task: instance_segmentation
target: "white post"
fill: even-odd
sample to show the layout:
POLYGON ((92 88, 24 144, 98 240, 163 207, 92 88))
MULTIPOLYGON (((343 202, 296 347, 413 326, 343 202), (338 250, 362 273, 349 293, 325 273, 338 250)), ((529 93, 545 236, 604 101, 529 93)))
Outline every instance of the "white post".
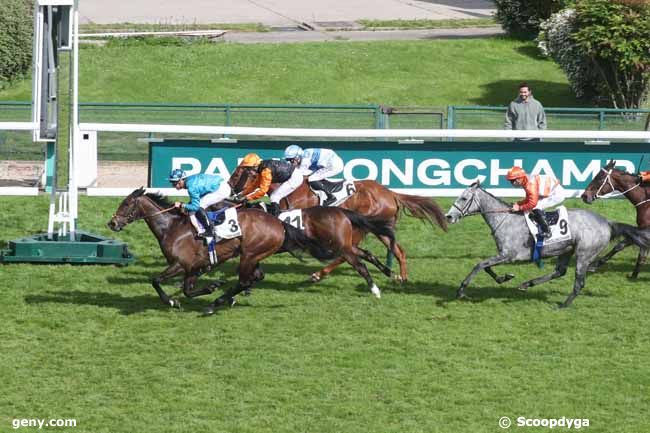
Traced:
POLYGON ((70 240, 75 240, 77 212, 78 210, 78 191, 76 179, 76 161, 77 147, 81 145, 80 138, 78 104, 79 99, 78 90, 79 62, 79 29, 78 0, 75 0, 72 13, 73 17, 73 65, 71 73, 72 89, 72 97, 71 101, 72 107, 72 115, 70 129, 70 136, 69 152, 70 156, 69 177, 69 185, 68 189, 70 196, 70 240))

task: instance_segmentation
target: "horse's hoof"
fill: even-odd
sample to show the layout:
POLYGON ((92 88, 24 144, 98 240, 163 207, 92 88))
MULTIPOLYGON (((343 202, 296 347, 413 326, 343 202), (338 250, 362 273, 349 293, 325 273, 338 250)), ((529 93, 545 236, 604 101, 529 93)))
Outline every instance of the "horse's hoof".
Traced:
POLYGON ((518 290, 523 291, 521 292, 526 292, 531 285, 529 284, 521 284, 518 288, 518 290))
MULTIPOLYGON (((228 303, 230 307, 234 307, 237 302, 236 298, 232 297, 234 298, 230 298, 230 301, 229 299, 228 303)), ((250 291, 249 294, 247 295, 250 295, 250 291)))
POLYGON ((208 289, 211 290, 211 293, 225 283, 225 281, 221 280, 217 280, 209 284, 208 289))
POLYGON ((319 273, 312 273, 310 277, 311 282, 316 283, 320 281, 321 279, 321 275, 320 277, 319 273))
POLYGON ((469 297, 464 293, 457 293, 456 298, 457 300, 462 301, 469 300, 469 297))
POLYGON ((393 274, 392 277, 392 279, 396 282, 400 284, 403 284, 407 282, 407 278, 402 276, 398 274, 393 274))
POLYGON ((203 316, 210 316, 215 314, 216 312, 216 307, 212 305, 210 305, 203 310, 203 316))
POLYGON ((371 288, 371 293, 378 299, 382 298, 381 297, 381 293, 380 289, 377 286, 373 284, 373 285, 371 288))
POLYGON ((171 298, 169 300, 169 304, 171 308, 180 309, 178 310, 182 309, 181 304, 178 300, 171 298))
POLYGON ((511 280, 511 279, 515 278, 515 274, 511 274, 507 273, 509 274, 504 274, 504 275, 497 278, 496 281, 499 284, 501 284, 511 280))
MULTIPOLYGON (((249 296, 252 295, 252 289, 246 289, 241 293, 245 296, 249 296)), ((233 304, 237 301, 234 301, 234 298, 231 298, 231 305, 235 305, 233 304)))

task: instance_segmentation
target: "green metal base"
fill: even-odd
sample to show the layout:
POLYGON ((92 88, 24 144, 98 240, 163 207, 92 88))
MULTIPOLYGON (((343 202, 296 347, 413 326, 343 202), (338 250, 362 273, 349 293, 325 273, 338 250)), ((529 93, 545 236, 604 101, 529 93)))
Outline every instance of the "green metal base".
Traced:
POLYGON ((48 240, 47 233, 38 234, 14 240, 9 242, 9 249, 0 251, 0 262, 10 263, 19 262, 60 263, 105 264, 127 265, 136 259, 129 251, 128 246, 124 242, 77 230, 75 237, 76 241, 70 241, 68 234, 60 237, 55 233, 52 240, 48 240))

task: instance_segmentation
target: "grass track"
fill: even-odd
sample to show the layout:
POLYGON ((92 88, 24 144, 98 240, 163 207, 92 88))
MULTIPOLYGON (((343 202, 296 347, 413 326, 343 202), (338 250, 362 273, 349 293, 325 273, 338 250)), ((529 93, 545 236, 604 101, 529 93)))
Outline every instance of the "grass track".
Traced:
MULTIPOLYGON (((498 417, 590 418, 590 432, 650 432, 647 408, 650 403, 649 340, 650 271, 647 267, 637 283, 624 278, 632 269, 635 251, 623 253, 604 272, 588 276, 586 290, 568 311, 556 311, 553 306, 565 299, 573 280, 573 266, 566 277, 521 293, 514 288, 519 281, 542 273, 532 265, 504 266, 499 270, 516 273, 518 279, 499 287, 483 273, 468 290, 473 302, 453 302, 455 288, 475 263, 495 251, 486 226, 476 217, 456 225, 445 235, 409 218, 401 221, 398 235, 409 256, 411 282, 399 287, 372 271, 385 295, 379 302, 366 293, 363 281, 348 267, 316 286, 305 282, 306 276, 318 266, 317 262, 300 263, 282 256, 266 261, 267 278, 250 298, 242 298, 240 305, 205 320, 197 315, 210 299, 183 300, 183 312, 171 311, 160 303, 148 280, 165 266, 157 245, 145 225, 138 222, 119 235, 138 256, 137 264, 124 268, 95 266, 1 265, 3 288, 0 364, 2 383, 0 398, 0 431, 10 431, 12 418, 76 418, 79 426, 66 432, 129 432, 498 432, 498 417)), ((0 212, 0 239, 6 241, 44 228, 48 199, 6 198, 0 212)), ((82 229, 112 235, 104 225, 120 200, 83 197, 79 208, 82 229)), ((591 208, 619 221, 633 222, 632 208, 623 201, 599 202, 591 208)), ((382 251, 375 242, 369 242, 371 250, 382 251)), ((231 275, 234 263, 223 267, 231 275)), ((446 209, 451 201, 440 200, 446 209)))

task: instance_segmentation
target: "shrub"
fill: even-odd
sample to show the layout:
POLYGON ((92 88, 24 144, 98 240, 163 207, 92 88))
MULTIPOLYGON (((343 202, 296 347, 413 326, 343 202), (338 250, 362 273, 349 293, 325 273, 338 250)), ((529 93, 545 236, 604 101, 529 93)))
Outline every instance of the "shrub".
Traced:
POLYGON ((495 0, 497 11, 495 17, 497 21, 501 23, 505 31, 510 35, 523 38, 532 39, 536 37, 540 29, 540 24, 554 13, 562 9, 568 2, 568 0, 495 0))
POLYGON ((32 16, 33 1, 29 0, 3 0, 3 9, 0 15, 0 88, 9 82, 23 75, 29 71, 31 67, 32 47, 33 29, 33 14, 32 16))
POLYGON ((610 99, 612 105, 617 108, 639 108, 647 97, 650 80, 650 2, 638 0, 579 0, 576 4, 576 25, 578 30, 573 34, 577 44, 587 57, 589 62, 600 78, 600 91, 610 99))
POLYGON ((588 56, 575 39, 573 35, 578 29, 575 9, 566 9, 554 14, 540 25, 541 30, 538 37, 538 45, 544 55, 551 57, 561 68, 565 73, 572 89, 578 98, 591 98, 598 95, 598 75, 590 65, 588 56))

